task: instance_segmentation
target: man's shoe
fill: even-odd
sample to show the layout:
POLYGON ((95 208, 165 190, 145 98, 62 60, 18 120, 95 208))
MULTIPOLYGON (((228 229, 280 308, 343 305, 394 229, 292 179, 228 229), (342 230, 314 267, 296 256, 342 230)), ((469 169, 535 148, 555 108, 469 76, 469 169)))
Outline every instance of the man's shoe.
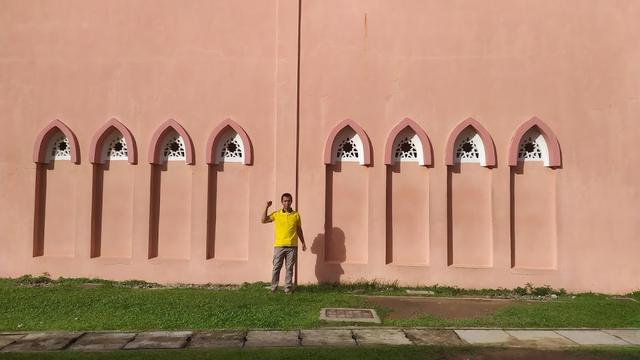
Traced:
POLYGON ((290 289, 285 289, 284 292, 286 294, 291 294, 292 292, 292 290, 290 289))
POLYGON ((271 293, 275 293, 277 290, 277 288, 271 288, 270 291, 271 293))

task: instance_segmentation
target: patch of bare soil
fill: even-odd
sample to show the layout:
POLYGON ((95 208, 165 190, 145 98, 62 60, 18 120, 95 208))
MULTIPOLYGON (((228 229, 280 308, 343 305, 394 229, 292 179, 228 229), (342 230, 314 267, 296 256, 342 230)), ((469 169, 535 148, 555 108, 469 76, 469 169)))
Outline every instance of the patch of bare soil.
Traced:
POLYGON ((390 319, 409 319, 425 315, 432 315, 444 319, 458 319, 480 317, 488 316, 493 314, 498 310, 509 306, 518 302, 513 300, 503 299, 436 298, 418 297, 384 296, 366 296, 368 302, 390 309, 391 311, 387 318, 390 319))
POLYGON ((509 348, 505 349, 478 350, 472 354, 456 354, 445 357, 441 360, 608 360, 607 356, 600 356, 596 355, 566 351, 555 351, 528 349, 509 348))

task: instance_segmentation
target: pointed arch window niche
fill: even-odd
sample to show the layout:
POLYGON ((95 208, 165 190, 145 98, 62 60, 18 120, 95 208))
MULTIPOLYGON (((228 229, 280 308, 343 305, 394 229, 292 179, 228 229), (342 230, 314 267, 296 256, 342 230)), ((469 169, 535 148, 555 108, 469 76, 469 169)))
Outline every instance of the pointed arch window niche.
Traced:
POLYGON ((545 166, 549 166, 549 153, 546 141, 540 131, 534 127, 525 133, 518 144, 518 162, 533 161, 539 161, 543 162, 545 166))
POLYGON ((333 128, 329 134, 325 142, 324 155, 324 163, 328 165, 333 165, 339 162, 355 162, 365 166, 372 166, 371 155, 371 144, 369 138, 362 128, 354 121, 350 119, 345 119, 333 128))
POLYGON ((431 144, 426 134, 419 125, 410 119, 406 118, 393 128, 387 138, 385 149, 386 179, 386 263, 401 266, 428 266, 429 262, 429 172, 426 167, 432 165, 431 152, 431 144))
POLYGON ((538 118, 534 117, 520 125, 513 134, 508 151, 510 170, 510 203, 511 267, 515 269, 536 270, 557 270, 558 239, 557 218, 557 178, 559 174, 557 170, 561 167, 561 157, 559 143, 551 128, 538 118))
POLYGON ((533 117, 519 126, 514 133, 511 138, 508 151, 508 164, 512 167, 516 167, 521 163, 531 161, 542 161, 544 166, 552 168, 560 168, 562 165, 561 152, 559 142, 556 136, 549 126, 537 117, 533 117))
POLYGON ((458 164, 461 163, 477 163, 482 165, 486 164, 486 159, 483 141, 477 131, 472 127, 468 127, 457 137, 454 147, 454 162, 458 164))
POLYGON ((249 206, 240 206, 228 207, 228 203, 249 204, 249 194, 250 178, 252 171, 252 147, 250 138, 242 127, 231 119, 225 119, 210 134, 207 145, 208 180, 207 195, 207 206, 206 259, 244 261, 248 260, 249 246, 249 206))
POLYGON ((100 147, 99 162, 94 162, 93 167, 91 219, 91 242, 90 257, 95 258, 101 257, 112 258, 130 258, 132 249, 132 242, 130 230, 133 225, 131 215, 133 211, 133 178, 134 172, 129 163, 129 148, 125 136, 118 130, 112 128, 108 135, 103 136, 102 144, 96 144, 100 147))
POLYGON ((173 130, 166 135, 163 142, 161 153, 161 157, 163 161, 186 161, 186 151, 184 139, 179 135, 177 131, 173 130))
POLYGON ((413 129, 407 127, 399 133, 395 140, 394 139, 392 154, 394 162, 416 162, 420 165, 424 165, 425 161, 424 156, 423 144, 419 137, 413 129))
POLYGON ((236 132, 232 130, 228 130, 221 136, 221 140, 216 148, 216 161, 219 163, 223 162, 226 163, 244 163, 245 157, 245 147, 241 136, 236 132))
POLYGON ((70 221, 75 217, 75 200, 76 193, 74 185, 78 170, 74 165, 80 163, 80 157, 77 139, 69 127, 61 121, 56 119, 48 124, 38 135, 34 146, 33 159, 36 164, 33 240, 33 256, 73 256, 75 252, 75 229, 70 221), (67 204, 61 209, 59 204, 67 204))
POLYGON ((169 119, 158 128, 152 138, 148 155, 151 166, 150 189, 150 213, 148 258, 174 259, 185 260, 191 257, 191 184, 193 176, 193 172, 188 165, 194 165, 193 145, 187 131, 175 120, 169 119))
POLYGON ((126 140, 123 135, 118 132, 113 132, 106 140, 102 152, 102 157, 103 161, 110 160, 118 161, 123 160, 128 160, 128 146, 126 140))
POLYGON ((351 128, 347 127, 337 134, 336 139, 334 140, 332 152, 332 162, 356 162, 360 164, 364 164, 364 149, 362 140, 358 134, 351 128))
POLYGON ((91 218, 91 240, 90 257, 95 258, 101 257, 112 258, 130 258, 132 250, 132 241, 130 229, 133 225, 133 221, 130 215, 133 211, 133 184, 134 170, 130 165, 137 164, 137 155, 135 139, 127 127, 115 118, 110 118, 95 134, 91 143, 90 155, 93 166, 91 218))
POLYGON ((446 148, 445 161, 448 166, 447 173, 447 225, 448 265, 457 267, 486 268, 493 266, 492 200, 491 194, 492 178, 489 168, 496 166, 495 150, 492 138, 486 129, 476 120, 469 118, 456 126, 452 131, 448 139, 446 148))
POLYGON ((345 119, 334 127, 325 141, 324 161, 326 165, 325 192, 325 222, 324 259, 325 263, 342 263, 363 264, 368 262, 368 245, 367 241, 368 219, 367 207, 369 190, 369 171, 368 167, 371 163, 371 146, 368 136, 356 122, 350 119, 345 119), (346 207, 340 205, 340 200, 347 198, 354 203, 360 204, 356 207, 346 207))
POLYGON ((60 130, 52 136, 48 146, 47 157, 47 162, 54 160, 71 160, 71 146, 68 138, 60 130))

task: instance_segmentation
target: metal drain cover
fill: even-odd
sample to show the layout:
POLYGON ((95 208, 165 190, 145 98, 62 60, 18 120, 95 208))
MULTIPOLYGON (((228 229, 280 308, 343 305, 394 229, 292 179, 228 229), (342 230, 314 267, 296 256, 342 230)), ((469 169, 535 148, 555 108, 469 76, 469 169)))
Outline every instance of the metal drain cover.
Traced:
POLYGON ((322 308, 320 312, 320 320, 331 321, 361 322, 381 323, 381 321, 374 309, 363 309, 341 308, 322 308))

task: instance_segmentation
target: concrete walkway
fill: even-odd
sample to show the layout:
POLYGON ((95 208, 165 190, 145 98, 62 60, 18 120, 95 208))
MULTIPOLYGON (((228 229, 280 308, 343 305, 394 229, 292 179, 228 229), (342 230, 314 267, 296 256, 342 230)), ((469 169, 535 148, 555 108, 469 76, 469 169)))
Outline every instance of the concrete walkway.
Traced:
POLYGON ((0 349, 4 352, 62 351, 99 351, 153 349, 205 348, 227 347, 231 348, 321 346, 340 347, 382 345, 470 345, 545 348, 557 348, 583 346, 640 346, 640 329, 559 329, 555 330, 541 329, 445 329, 353 327, 349 328, 315 329, 286 331, 253 330, 248 332, 231 330, 215 331, 161 331, 136 333, 132 332, 56 332, 0 333, 0 349))

